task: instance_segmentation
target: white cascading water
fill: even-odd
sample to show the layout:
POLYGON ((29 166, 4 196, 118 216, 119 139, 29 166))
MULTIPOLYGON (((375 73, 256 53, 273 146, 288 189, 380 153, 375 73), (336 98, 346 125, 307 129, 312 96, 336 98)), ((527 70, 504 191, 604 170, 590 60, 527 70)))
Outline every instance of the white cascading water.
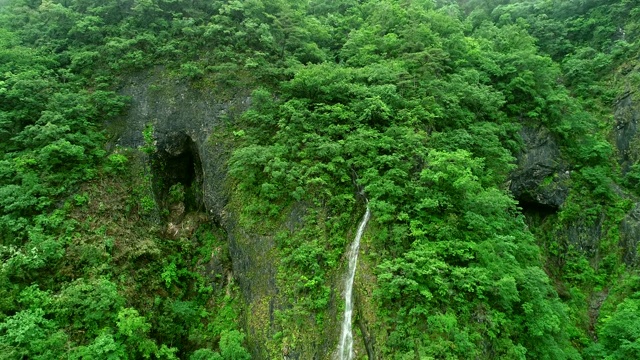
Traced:
POLYGON ((353 346, 352 323, 351 325, 353 308, 352 291, 357 263, 360 241, 370 216, 370 210, 368 204, 366 210, 366 211, 358 227, 356 236, 350 248, 348 255, 349 259, 348 272, 347 277, 345 280, 345 303, 344 316, 338 352, 340 360, 349 360, 353 359, 353 346))

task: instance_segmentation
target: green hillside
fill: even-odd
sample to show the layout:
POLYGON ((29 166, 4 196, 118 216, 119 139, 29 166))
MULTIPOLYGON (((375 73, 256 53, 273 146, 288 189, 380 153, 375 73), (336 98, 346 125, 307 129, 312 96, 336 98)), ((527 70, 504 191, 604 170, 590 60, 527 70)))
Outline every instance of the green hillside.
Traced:
POLYGON ((367 205, 372 213, 362 240, 354 290, 354 346, 356 359, 640 359, 640 137, 637 126, 640 121, 640 7, 634 0, 458 0, 232 0, 0 0, 0 359, 335 359, 340 332, 347 250, 367 205))

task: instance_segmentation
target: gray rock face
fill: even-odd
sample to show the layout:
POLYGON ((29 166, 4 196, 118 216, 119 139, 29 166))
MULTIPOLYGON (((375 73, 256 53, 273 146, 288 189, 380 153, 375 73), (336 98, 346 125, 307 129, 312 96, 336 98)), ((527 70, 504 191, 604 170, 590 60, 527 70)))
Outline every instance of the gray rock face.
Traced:
POLYGON ((558 209, 565 202, 569 190, 567 184, 570 177, 570 173, 562 159, 560 149, 548 131, 542 128, 525 127, 520 131, 525 146, 524 150, 518 155, 518 168, 511 175, 510 190, 516 199, 523 205, 531 205, 558 209))
POLYGON ((603 225, 606 219, 605 214, 600 214, 595 220, 589 221, 583 218, 580 219, 568 224, 564 230, 557 234, 557 238, 561 238, 566 237, 568 244, 572 245, 578 251, 585 254, 588 259, 592 259, 599 260, 599 256, 598 252, 603 234, 603 225))
MULTIPOLYGON (((627 92, 619 98, 615 105, 614 110, 615 127, 614 131, 615 137, 615 144, 618 150, 618 159, 623 175, 629 171, 631 166, 640 161, 640 136, 638 133, 638 124, 640 121, 640 104, 634 99, 633 92, 627 92)), ((634 207, 625 217, 620 224, 620 241, 619 245, 622 252, 622 259, 628 267, 637 267, 640 263, 638 256, 638 246, 640 242, 640 203, 636 203, 634 207)))
POLYGON ((618 160, 622 167, 623 174, 629 171, 630 166, 640 158, 638 151, 638 123, 640 119, 640 107, 633 100, 632 93, 626 93, 616 102, 614 116, 616 123, 614 131, 615 135, 615 141, 619 156, 618 160))
MULTIPOLYGON (((576 250, 582 253, 591 261, 597 264, 601 260, 602 256, 600 253, 600 244, 607 231, 607 218, 605 213, 601 213, 594 219, 589 220, 581 218, 571 222, 556 233, 555 238, 566 246, 570 245, 576 250)), ((621 260, 630 268, 637 268, 640 263, 638 256, 638 246, 640 243, 640 202, 636 202, 634 206, 625 216, 619 224, 618 230, 620 235, 618 245, 620 252, 621 260)))
MULTIPOLYGON (((271 297, 276 291, 275 278, 275 264, 268 255, 275 246, 272 237, 246 233, 238 224, 236 217, 225 210, 230 198, 226 185, 228 169, 226 164, 232 150, 222 141, 217 141, 216 132, 220 133, 221 128, 231 121, 250 105, 250 98, 245 94, 240 94, 225 102, 217 101, 217 94, 194 88, 185 82, 164 77, 161 68, 129 78, 121 87, 119 93, 132 97, 131 106, 123 118, 116 122, 106 125, 116 136, 111 145, 135 148, 146 146, 143 131, 152 127, 155 151, 150 155, 151 170, 157 201, 163 201, 162 194, 167 192, 170 186, 178 182, 201 190, 195 191, 197 199, 212 221, 220 227, 227 236, 233 267, 233 275, 241 289, 247 308, 252 309, 252 303, 271 297)), ((255 357, 262 358, 263 346, 267 339, 261 329, 248 322, 247 327, 249 344, 255 357)), ((210 266, 216 270, 216 263, 210 266)))
POLYGON ((223 222, 223 210, 229 198, 223 188, 227 171, 225 166, 229 151, 221 144, 210 140, 210 135, 243 110, 247 108, 250 100, 246 95, 239 96, 227 102, 216 101, 216 95, 190 87, 187 83, 163 77, 161 69, 130 77, 127 83, 123 84, 119 92, 132 98, 131 107, 119 124, 106 124, 115 129, 119 135, 114 144, 134 148, 146 145, 142 133, 148 125, 153 127, 153 136, 157 150, 153 156, 166 166, 164 171, 169 178, 167 182, 176 181, 190 175, 185 173, 193 171, 191 175, 202 188, 203 204, 219 224, 223 222))
POLYGON ((622 250, 622 259, 628 267, 637 267, 638 263, 638 245, 640 242, 640 203, 636 203, 634 207, 626 216, 620 224, 620 241, 619 245, 622 250))

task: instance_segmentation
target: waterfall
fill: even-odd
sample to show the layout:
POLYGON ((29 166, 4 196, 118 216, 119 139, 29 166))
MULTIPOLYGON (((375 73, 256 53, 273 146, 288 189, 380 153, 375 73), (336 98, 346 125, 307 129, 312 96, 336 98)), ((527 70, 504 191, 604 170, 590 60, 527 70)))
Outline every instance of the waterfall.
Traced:
POLYGON ((356 236, 350 247, 348 255, 349 259, 347 276, 345 280, 345 304, 343 324, 338 351, 340 360, 351 360, 353 357, 353 345, 352 324, 351 326, 353 308, 352 291, 357 263, 360 241, 370 216, 370 210, 368 204, 366 210, 366 211, 358 227, 356 236))

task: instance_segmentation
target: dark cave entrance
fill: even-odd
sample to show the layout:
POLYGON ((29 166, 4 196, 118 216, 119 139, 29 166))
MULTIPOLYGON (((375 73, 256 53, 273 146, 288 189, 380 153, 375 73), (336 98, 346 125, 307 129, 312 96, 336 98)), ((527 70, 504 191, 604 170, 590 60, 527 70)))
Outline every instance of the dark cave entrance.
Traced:
POLYGON ((530 201, 524 201, 519 199, 515 199, 519 201, 519 206, 522 210, 522 214, 526 217, 534 218, 542 220, 543 219, 550 215, 553 215, 557 213, 559 209, 555 206, 551 205, 542 204, 530 201))
MULTIPOLYGON (((543 204, 533 201, 528 201, 525 199, 521 199, 515 198, 518 202, 518 207, 520 207, 525 223, 534 234, 537 229, 547 228, 545 224, 550 224, 557 215, 559 210, 559 207, 547 204, 543 204)), ((542 234, 538 234, 538 236, 543 236, 542 234)))
POLYGON ((202 163, 196 145, 190 137, 182 132, 168 135, 166 139, 158 145, 158 151, 152 156, 152 167, 154 190, 157 201, 161 208, 168 209, 176 203, 182 202, 186 212, 197 211, 203 211, 204 207, 203 194, 203 178, 202 163))

